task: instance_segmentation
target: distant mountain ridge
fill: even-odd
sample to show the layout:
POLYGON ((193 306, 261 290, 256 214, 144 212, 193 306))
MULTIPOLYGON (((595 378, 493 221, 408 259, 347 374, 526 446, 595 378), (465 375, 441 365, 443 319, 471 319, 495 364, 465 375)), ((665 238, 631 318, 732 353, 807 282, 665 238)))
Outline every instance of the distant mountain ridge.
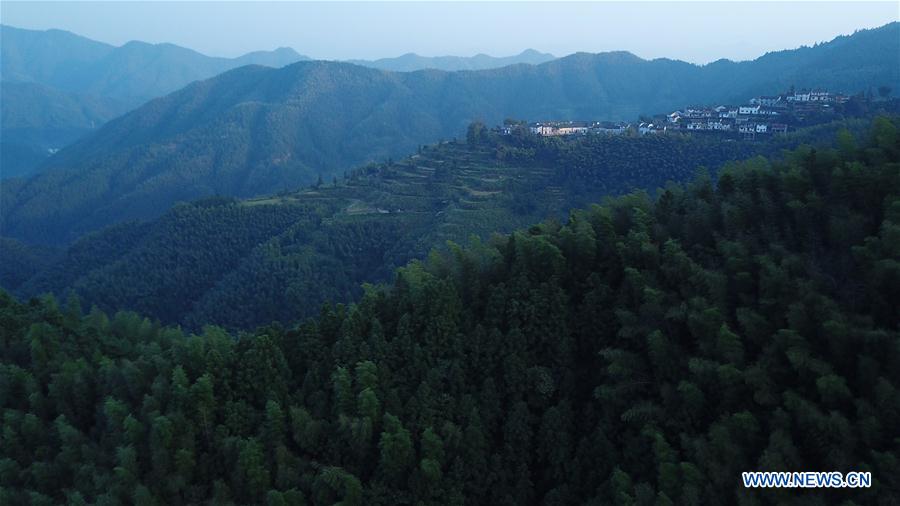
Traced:
POLYGON ((191 85, 106 124, 100 131, 59 152, 45 163, 44 172, 28 180, 5 181, 0 202, 3 235, 27 241, 66 243, 89 231, 127 219, 145 219, 160 215, 174 202, 212 195, 245 197, 282 191, 335 175, 357 164, 409 154, 422 144, 461 135, 474 118, 494 125, 509 117, 529 119, 628 119, 698 103, 733 102, 796 87, 821 87, 852 93, 886 85, 900 90, 900 22, 811 47, 769 54, 749 62, 721 61, 702 66, 667 59, 644 60, 626 52, 572 55, 538 65, 516 65, 481 71, 449 72, 430 70, 402 73, 383 71, 340 62, 301 62, 278 69, 249 65, 191 85))
MULTIPOLYGON (((44 128, 23 134, 14 123, 0 123, 4 154, 0 160, 0 178, 25 175, 42 162, 48 154, 63 147, 109 120, 150 100, 170 93, 194 81, 205 79, 240 66, 261 65, 277 68, 310 58, 286 46, 270 51, 256 51, 234 58, 211 57, 190 49, 167 43, 153 44, 134 40, 118 47, 61 30, 31 30, 0 24, 0 80, 17 84, 20 92, 27 82, 31 97, 42 94, 44 104, 36 110, 34 100, 22 101, 0 98, 0 105, 14 117, 36 116, 44 128), (80 108, 95 112, 91 128, 71 124, 70 119, 81 114, 80 108), (104 104, 104 114, 96 114, 96 104, 104 104)), ((374 60, 353 60, 354 64, 385 70, 410 71, 426 69, 457 70, 481 70, 522 63, 537 64, 554 59, 553 55, 529 49, 517 55, 506 57, 497 57, 481 54, 470 57, 424 57, 410 53, 399 57, 374 60)))
POLYGON ((25 174, 46 158, 48 151, 62 148, 89 131, 153 98, 167 94, 197 80, 205 79, 239 66, 257 64, 277 67, 309 59, 288 48, 254 52, 233 59, 212 57, 172 44, 151 44, 133 41, 117 47, 60 30, 35 31, 0 25, 0 77, 4 84, 4 91, 14 92, 0 96, 4 119, 0 127, 3 155, 0 163, 1 177, 7 177, 25 174), (24 134, 18 123, 9 119, 31 117, 30 130, 24 134), (87 125, 72 120, 84 114, 91 116, 91 121, 87 125), (29 100, 17 99, 27 90, 29 100))
POLYGON ((448 56, 426 57, 411 52, 397 57, 372 60, 350 60, 346 62, 368 67, 391 71, 408 72, 429 69, 449 71, 470 70, 484 70, 498 68, 510 65, 521 64, 535 65, 556 59, 554 55, 547 53, 542 53, 533 49, 527 49, 516 55, 505 57, 496 57, 484 54, 478 54, 470 57, 448 56))
POLYGON ((0 76, 4 81, 33 82, 65 91, 107 97, 137 105, 150 99, 175 91, 193 81, 207 78, 239 66, 257 64, 278 67, 309 59, 289 48, 280 48, 273 51, 257 51, 235 58, 210 57, 190 49, 167 43, 157 44, 133 41, 117 47, 61 30, 36 31, 0 25, 0 38, 2 42, 2 62, 0 66, 0 76))

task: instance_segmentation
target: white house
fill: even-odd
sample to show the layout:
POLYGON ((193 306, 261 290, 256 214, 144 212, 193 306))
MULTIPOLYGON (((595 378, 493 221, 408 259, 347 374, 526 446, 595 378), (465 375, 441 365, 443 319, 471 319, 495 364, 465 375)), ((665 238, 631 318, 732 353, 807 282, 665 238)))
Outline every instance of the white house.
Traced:
POLYGON ((799 102, 806 102, 810 101, 810 96, 811 96, 809 92, 795 92, 794 95, 786 97, 788 101, 799 102))
POLYGON ((759 105, 769 107, 775 106, 781 102, 782 96, 761 96, 753 98, 749 102, 754 105, 759 105))
POLYGON ((557 130, 558 135, 563 135, 584 134, 588 132, 588 127, 582 126, 560 126, 557 130))
POLYGON ((656 133, 657 127, 652 123, 640 123, 638 127, 638 132, 642 135, 652 133, 656 133))

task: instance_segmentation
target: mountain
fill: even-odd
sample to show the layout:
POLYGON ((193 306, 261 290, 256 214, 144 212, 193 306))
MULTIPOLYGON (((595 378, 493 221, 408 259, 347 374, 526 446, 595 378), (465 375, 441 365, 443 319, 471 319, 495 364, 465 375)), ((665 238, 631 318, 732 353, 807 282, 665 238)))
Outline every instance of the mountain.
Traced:
POLYGON ((109 120, 130 110, 129 104, 112 99, 63 91, 31 82, 20 82, 2 81, 0 87, 2 102, 0 109, 0 169, 4 178, 25 175, 35 166, 41 163, 51 154, 97 128, 109 120))
POLYGON ((385 58, 374 60, 348 60, 348 62, 363 66, 391 71, 406 72, 428 69, 432 69, 448 71, 493 69, 518 64, 526 64, 535 65, 556 59, 552 54, 539 52, 533 49, 528 49, 517 55, 505 57, 495 57, 484 54, 480 54, 470 57, 447 56, 427 57, 413 53, 409 53, 393 58, 385 58))
POLYGON ((297 53, 294 49, 287 47, 280 47, 271 51, 254 51, 241 56, 234 59, 235 67, 246 65, 260 65, 278 68, 300 61, 310 60, 309 57, 297 53))
POLYGON ((338 174, 358 164, 406 155, 427 142, 459 136, 474 118, 494 125, 509 117, 532 119, 633 119, 642 114, 662 112, 689 104, 744 101, 753 96, 781 91, 791 85, 855 92, 886 84, 900 90, 899 22, 813 47, 771 54, 749 62, 720 62, 703 67, 671 60, 643 60, 629 53, 577 54, 539 65, 515 65, 493 70, 448 72, 431 70, 395 73, 335 62, 301 62, 278 69, 249 65, 188 86, 108 123, 97 132, 52 156, 43 166, 42 173, 28 180, 6 181, 2 189, 2 234, 18 239, 59 244, 117 221, 157 217, 176 201, 214 195, 245 197, 282 191, 338 174))
MULTIPOLYGON (((119 224, 83 237, 57 257, 58 262, 19 269, 0 279, 0 284, 25 299, 51 291, 61 296, 73 292, 85 303, 109 311, 128 308, 165 322, 195 328, 209 323, 239 329, 311 315, 326 301, 353 301, 361 295, 361 284, 389 281, 395 268, 449 242, 466 243, 472 235, 487 238, 493 232, 507 232, 551 216, 563 219, 572 208, 635 189, 664 187, 668 181, 686 181, 702 166, 714 173, 724 164, 762 154, 774 154, 803 142, 831 142, 838 124, 824 131, 818 129, 767 142, 721 142, 713 138, 665 136, 624 137, 596 136, 557 139, 534 136, 502 136, 472 128, 471 140, 427 146, 407 159, 360 167, 341 179, 298 191, 240 201, 219 197, 177 205, 154 221, 119 224)), ((28 250, 0 251, 26 267, 31 258, 44 258, 28 250)), ((850 125, 862 131, 869 123, 860 121, 850 125)))
POLYGON ((108 504, 441 505, 445 504, 546 505, 899 504, 900 498, 897 421, 900 416, 900 243, 900 136, 896 125, 881 119, 858 147, 843 134, 838 149, 802 149, 777 160, 757 159, 728 168, 715 185, 707 178, 669 187, 655 199, 635 193, 491 240, 450 249, 404 266, 389 287, 369 287, 359 305, 325 305, 316 317, 234 334, 210 325, 195 334, 128 312, 108 314, 69 296, 63 305, 49 297, 21 303, 0 291, 0 406, 2 410, 2 504, 108 504), (813 475, 834 487, 774 489, 747 487, 742 471, 842 470, 813 475), (864 474, 868 487, 840 487, 851 471, 864 474))
POLYGON ((63 91, 115 99, 136 106, 150 99, 164 95, 183 87, 191 82, 211 77, 230 69, 249 64, 280 66, 309 59, 288 48, 280 48, 274 51, 258 51, 236 58, 211 57, 173 44, 155 44, 133 41, 117 47, 59 30, 35 31, 0 25, 1 54, 0 75, 4 81, 32 82, 63 91))
POLYGON ((98 42, 61 30, 35 31, 0 25, 0 78, 3 82, 4 92, 0 97, 5 120, 9 111, 18 118, 29 118, 28 132, 17 131, 20 125, 4 123, 0 132, 4 140, 4 154, 0 168, 3 178, 29 171, 46 158, 47 149, 58 149, 109 120, 151 99, 175 91, 191 82, 211 77, 230 69, 249 64, 258 64, 278 67, 308 59, 288 48, 250 53, 234 59, 211 57, 171 44, 154 44, 131 42, 119 47, 98 42), (83 120, 73 116, 84 115, 83 120), (23 93, 30 95, 22 100, 23 93))

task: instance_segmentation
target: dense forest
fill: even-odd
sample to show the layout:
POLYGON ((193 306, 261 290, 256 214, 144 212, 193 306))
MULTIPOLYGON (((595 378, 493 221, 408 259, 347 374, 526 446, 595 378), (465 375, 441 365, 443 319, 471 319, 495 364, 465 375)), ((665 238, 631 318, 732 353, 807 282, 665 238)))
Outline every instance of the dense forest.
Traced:
POLYGON ((75 295, 60 305, 53 296, 23 301, 0 295, 0 404, 3 408, 0 460, 0 504, 267 504, 271 505, 526 504, 704 505, 709 504, 897 504, 900 500, 900 330, 900 135, 897 121, 881 118, 861 141, 842 131, 831 149, 801 147, 773 161, 760 158, 727 166, 715 181, 703 175, 684 185, 670 184, 653 199, 643 192, 631 193, 513 233, 442 250, 398 270, 393 286, 369 286, 358 305, 325 305, 318 316, 292 325, 269 325, 233 335, 211 325, 193 334, 123 311, 110 316, 95 308, 87 311, 75 295), (741 487, 740 472, 751 470, 871 470, 874 482, 870 489, 753 491, 741 487))
POLYGON ((86 305, 97 305, 105 311, 132 310, 166 323, 198 330, 208 323, 232 329, 248 329, 275 321, 287 322, 315 314, 324 301, 350 302, 362 295, 361 283, 389 282, 396 268, 450 242, 465 243, 472 234, 486 239, 493 233, 507 233, 551 217, 564 219, 570 210, 639 188, 662 188, 670 181, 688 181, 701 166, 714 175, 724 163, 760 155, 779 155, 783 148, 832 137, 842 127, 860 137, 871 123, 870 119, 830 123, 764 142, 723 142, 716 138, 680 135, 549 138, 527 134, 502 136, 478 123, 472 124, 465 139, 421 147, 412 157, 359 167, 342 177, 294 192, 243 201, 226 198, 211 198, 175 206, 160 218, 147 223, 124 223, 81 238, 55 261, 49 261, 46 251, 9 241, 0 242, 0 255, 17 261, 0 270, 0 285, 23 298, 51 292, 64 299, 72 289, 86 305))

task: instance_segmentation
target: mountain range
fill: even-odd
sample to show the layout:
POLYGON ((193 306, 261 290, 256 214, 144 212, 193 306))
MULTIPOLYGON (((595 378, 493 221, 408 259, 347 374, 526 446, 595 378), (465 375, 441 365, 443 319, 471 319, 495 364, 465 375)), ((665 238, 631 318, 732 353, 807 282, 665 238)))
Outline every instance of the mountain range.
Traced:
POLYGON ((696 103, 734 102, 795 87, 820 87, 852 93, 888 84, 900 90, 900 22, 865 31, 814 46, 768 54, 749 62, 721 61, 702 66, 666 59, 644 60, 626 52, 592 54, 580 53, 538 65, 514 65, 492 70, 447 72, 432 70, 398 73, 336 62, 304 61, 276 69, 259 66, 245 66, 188 86, 107 123, 95 133, 60 151, 43 164, 41 172, 31 179, 6 180, 2 188, 2 235, 33 242, 64 244, 89 231, 127 219, 145 219, 160 215, 174 202, 212 195, 247 197, 281 191, 329 178, 357 165, 404 155, 427 143, 460 135, 474 118, 493 125, 508 117, 531 119, 631 119, 696 103))
MULTIPOLYGON (((210 77, 240 66, 254 64, 278 68, 292 63, 311 59, 290 48, 282 47, 272 51, 256 51, 234 58, 211 57, 173 44, 155 44, 133 41, 117 47, 61 30, 35 31, 0 24, 0 74, 4 87, 0 100, 3 110, 3 119, 0 123, 3 156, 0 160, 1 177, 25 175, 51 154, 108 121, 152 99, 170 93, 192 82, 210 77), (20 121, 26 117, 30 119, 24 124, 20 121)), ((430 68, 447 70, 495 68, 516 63, 539 63, 553 59, 553 55, 527 50, 518 55, 498 58, 482 54, 471 57, 424 57, 412 54, 377 60, 353 60, 355 64, 388 70, 410 71, 430 68)))
POLYGON ((236 58, 216 58, 171 44, 151 44, 134 41, 118 47, 96 41, 61 30, 33 31, 0 24, 0 77, 3 83, 3 93, 0 97, 3 113, 0 128, 3 155, 0 164, 3 177, 26 174, 53 152, 101 126, 109 120, 142 104, 148 100, 175 91, 193 81, 208 78, 233 68, 249 64, 257 64, 278 67, 308 58, 288 48, 255 52, 236 58))
POLYGON ((542 53, 533 49, 528 49, 516 55, 505 57, 496 57, 484 54, 478 54, 471 57, 449 56, 426 57, 413 53, 408 53, 397 57, 372 60, 350 60, 346 62, 384 70, 406 72, 428 69, 451 71, 466 70, 483 70, 497 68, 517 64, 528 64, 535 65, 556 59, 554 55, 547 53, 542 53))
POLYGON ((156 44, 134 41, 118 46, 102 43, 61 30, 34 31, 2 25, 0 31, 2 42, 2 62, 0 66, 0 76, 5 81, 30 82, 68 92, 111 98, 136 106, 150 99, 175 91, 193 81, 207 78, 239 66, 257 64, 278 67, 309 58, 287 48, 281 48, 274 51, 258 51, 235 58, 212 57, 174 44, 156 44))

